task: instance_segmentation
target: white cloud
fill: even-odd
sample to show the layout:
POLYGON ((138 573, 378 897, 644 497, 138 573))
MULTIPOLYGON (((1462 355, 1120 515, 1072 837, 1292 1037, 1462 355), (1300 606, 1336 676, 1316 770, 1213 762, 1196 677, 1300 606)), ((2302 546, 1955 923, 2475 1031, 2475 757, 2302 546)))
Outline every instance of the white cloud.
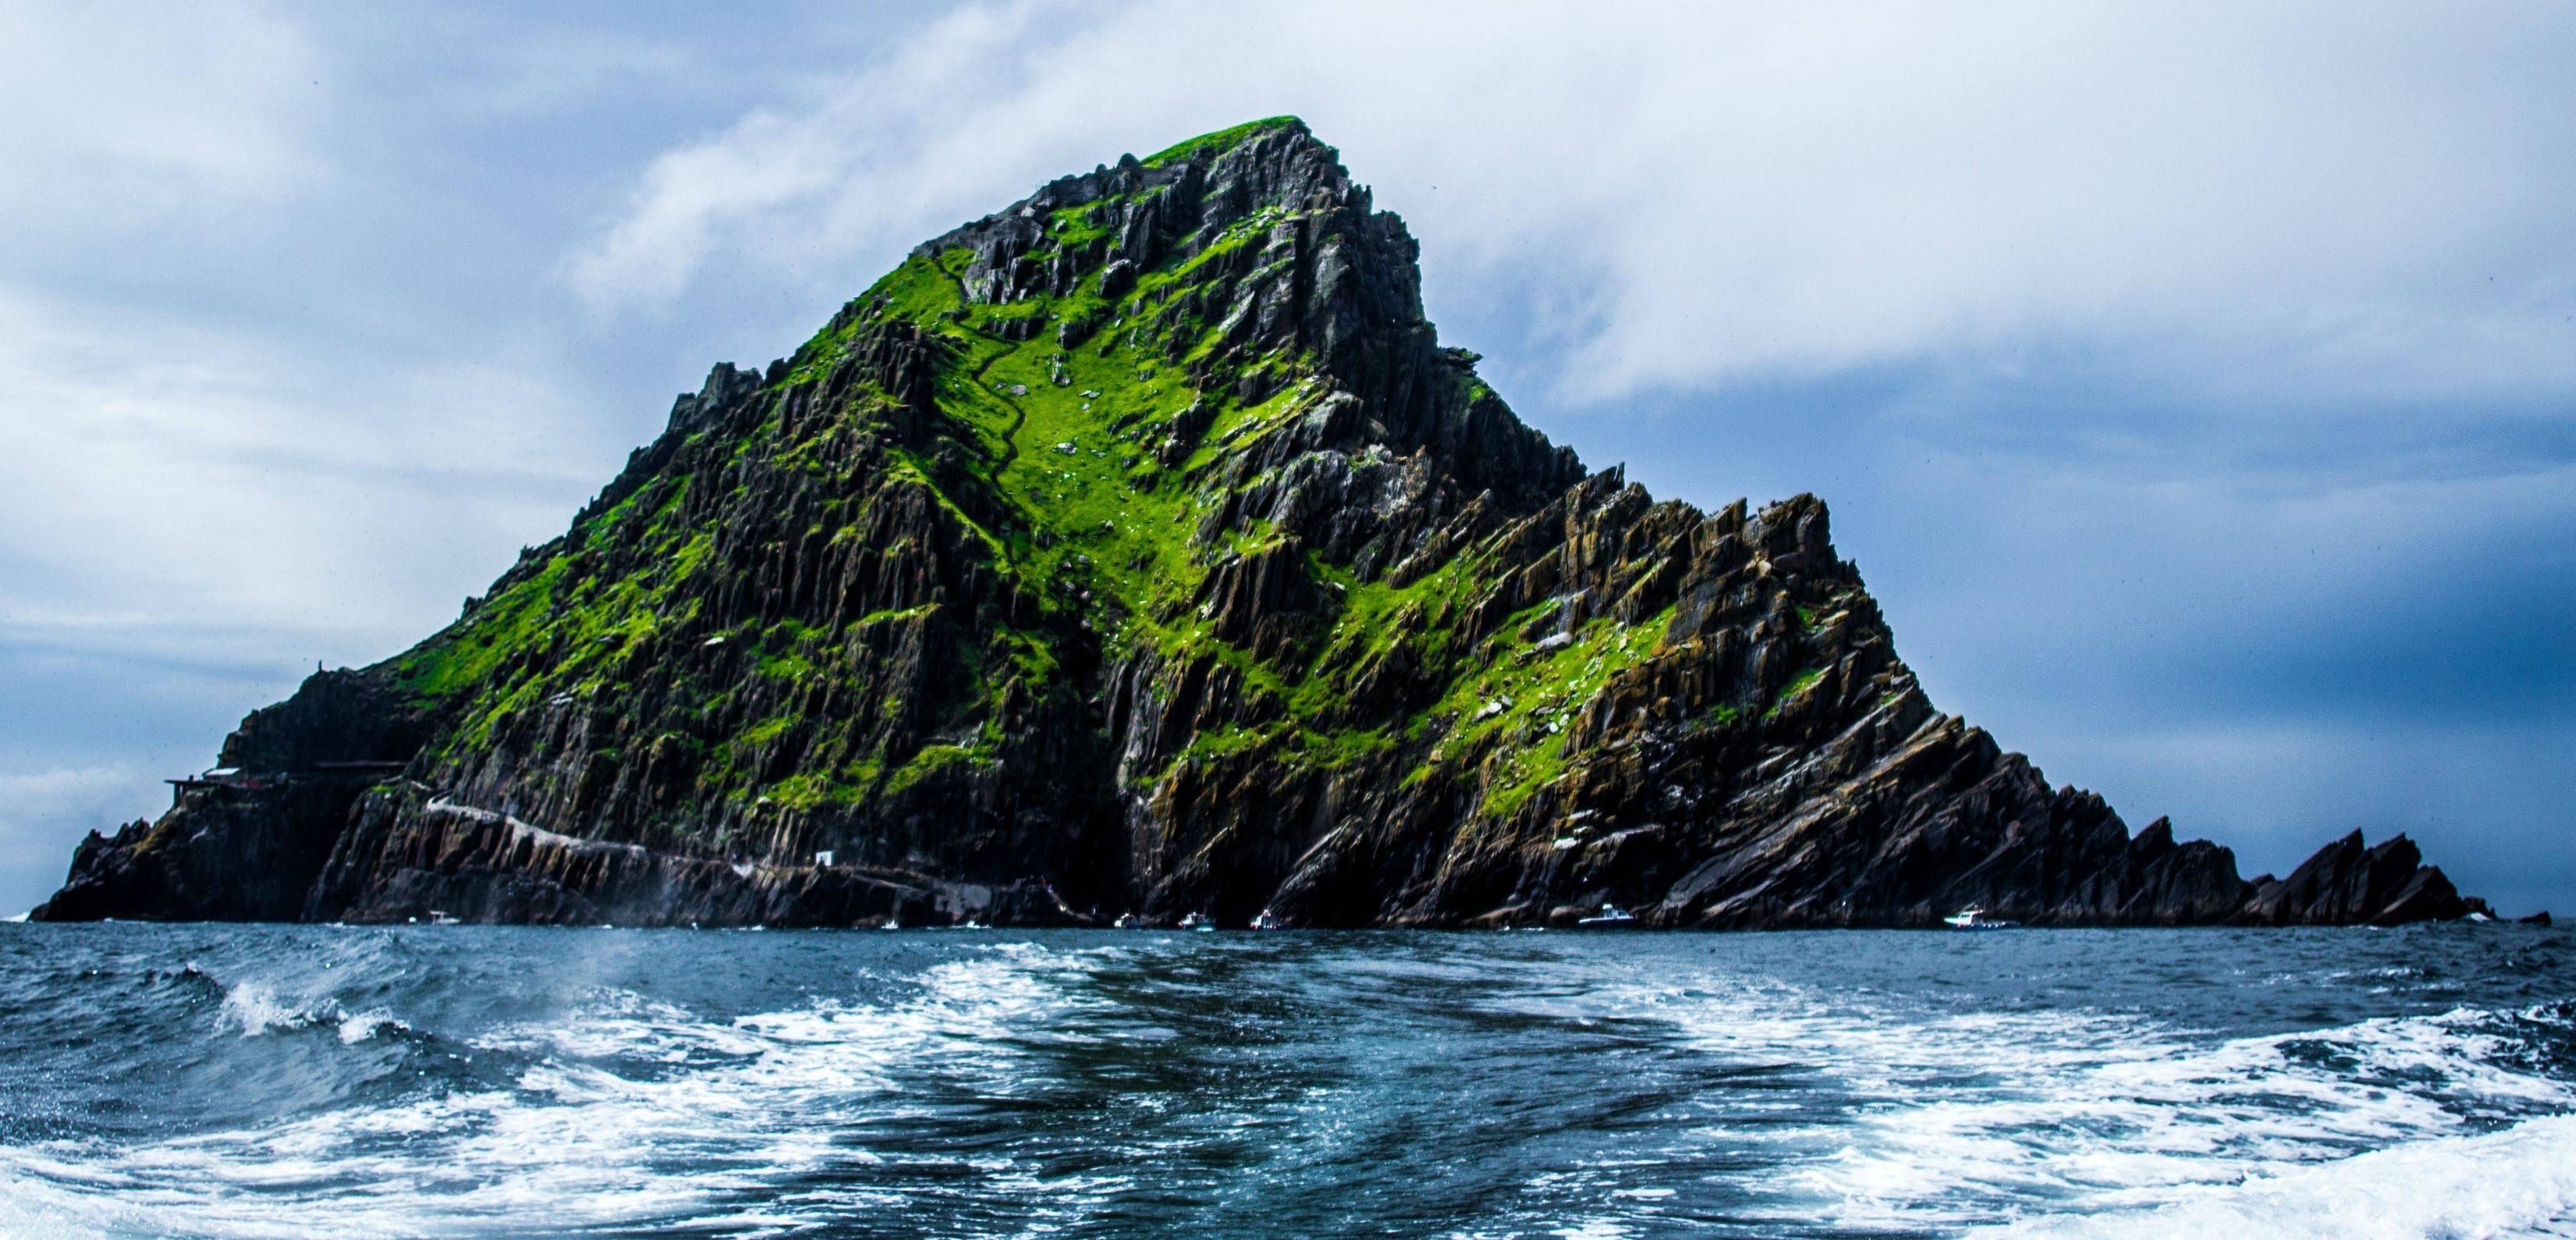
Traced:
POLYGON ((655 161, 627 213, 574 259, 574 281, 597 307, 668 304, 703 265, 746 263, 852 285, 901 248, 1052 173, 1251 116, 1292 110, 1307 117, 1427 240, 1435 292, 1455 304, 1528 283, 1552 289, 1543 328, 1565 352, 1560 385, 1574 397, 1816 374, 1891 361, 2085 342, 2127 349, 2138 378, 2285 401, 2576 392, 2576 240, 2560 213, 2576 187, 2576 14, 2541 6, 2409 11, 2223 6, 1733 4, 1579 11, 1556 5, 1403 6, 1332 0, 1269 12, 1149 0, 1105 12, 1031 5, 969 8, 800 109, 766 110, 655 161))
POLYGON ((136 775, 131 769, 120 766, 93 766, 80 768, 58 767, 41 771, 0 773, 0 805, 24 807, 37 812, 50 812, 63 806, 85 804, 104 794, 120 791, 136 775))
POLYGON ((917 227, 962 188, 990 174, 990 160, 1011 155, 1007 127, 990 123, 1005 114, 955 115, 957 89, 1011 75, 1037 55, 1028 40, 1045 28, 1034 5, 968 8, 938 23, 864 74, 837 84, 805 111, 755 110, 714 138, 669 151, 650 163, 626 213, 570 262, 570 282, 596 309, 674 300, 701 266, 720 252, 757 255, 784 269, 817 252, 838 258, 871 246, 882 247, 903 227, 917 227))
POLYGON ((90 632, 89 641, 168 639, 227 646, 244 630, 297 634, 296 644, 364 659, 414 637, 425 600, 448 600, 504 562, 514 534, 559 527, 566 503, 596 486, 605 454, 579 437, 585 426, 568 397, 507 358, 472 363, 413 358, 399 370, 328 355, 321 344, 231 335, 153 314, 66 303, 0 288, 0 434, 12 447, 0 457, 0 551, 14 566, 0 586, 0 622, 22 637, 90 632))
POLYGON ((59 218, 66 203, 77 202, 80 223, 94 227, 102 216, 137 220, 273 195, 321 171, 303 142, 323 91, 314 53, 297 29, 252 3, 54 4, 37 0, 0 8, 0 145, 10 176, 0 179, 0 213, 30 221, 59 218))
POLYGON ((131 766, 122 763, 0 773, 0 879, 15 878, 20 870, 51 870, 67 861, 63 824, 82 821, 111 834, 120 822, 130 821, 138 806, 150 804, 159 781, 131 766))

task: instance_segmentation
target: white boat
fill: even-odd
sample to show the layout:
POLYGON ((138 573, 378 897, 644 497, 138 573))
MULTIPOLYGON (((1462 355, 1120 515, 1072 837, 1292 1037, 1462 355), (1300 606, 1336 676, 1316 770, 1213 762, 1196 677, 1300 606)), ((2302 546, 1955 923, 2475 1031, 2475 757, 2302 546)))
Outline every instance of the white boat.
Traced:
POLYGON ((1183 930, 1207 932, 1216 930, 1214 922, 1203 913, 1193 912, 1184 916, 1177 925, 1183 930))
POLYGON ((1276 918, 1268 908, 1263 908, 1251 924, 1251 928, 1255 930, 1279 930, 1287 928, 1283 922, 1276 918))
POLYGON ((1141 919, 1134 912, 1127 912, 1120 915, 1113 923, 1113 928, 1120 929, 1137 929, 1142 927, 1141 919))
POLYGON ((1579 919, 1576 924, 1580 928, 1624 928, 1634 926, 1637 920, 1631 913, 1612 903, 1604 903, 1597 914, 1579 919))
POLYGON ((1981 906, 1971 906, 1943 919, 1945 924, 1956 930, 1991 930, 2015 928, 2018 923, 1988 917, 1981 906))

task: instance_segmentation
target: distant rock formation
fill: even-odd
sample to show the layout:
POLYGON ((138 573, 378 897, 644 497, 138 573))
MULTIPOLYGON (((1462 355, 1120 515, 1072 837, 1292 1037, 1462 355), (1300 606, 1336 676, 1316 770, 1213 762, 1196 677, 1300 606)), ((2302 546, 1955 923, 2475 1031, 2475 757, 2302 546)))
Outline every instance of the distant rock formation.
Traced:
POLYGON ((1663 927, 1930 926, 1966 905, 2035 925, 2336 924, 2454 918, 2476 909, 2406 841, 2338 840, 2284 880, 2241 881, 2229 850, 2152 825, 2135 835, 2099 796, 2063 787, 1926 699, 1815 497, 1707 513, 1596 472, 1522 423, 1422 315, 1414 240, 1300 123, 1283 117, 1052 182, 1024 201, 927 243, 790 356, 757 373, 720 365, 557 541, 530 550, 450 627, 374 668, 319 674, 225 743, 226 776, 184 788, 169 814, 81 844, 68 884, 37 916, 749 924, 1174 922, 1187 913, 1315 926, 1565 925, 1609 902, 1663 927))
POLYGON ((2253 924, 2392 924, 2459 917, 2484 906, 2463 899, 2440 869, 2421 864, 2420 849, 2402 834, 2370 847, 2358 830, 2321 849, 2281 881, 2264 876, 2252 882, 2253 893, 2241 919, 2253 924))

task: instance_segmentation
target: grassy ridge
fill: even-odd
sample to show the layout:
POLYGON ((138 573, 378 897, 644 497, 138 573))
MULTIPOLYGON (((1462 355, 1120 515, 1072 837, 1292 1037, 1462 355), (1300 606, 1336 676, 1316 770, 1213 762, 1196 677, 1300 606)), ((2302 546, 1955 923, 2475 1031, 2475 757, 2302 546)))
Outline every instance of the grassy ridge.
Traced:
MULTIPOLYGON (((994 762, 1005 695, 1078 691, 1064 680, 1075 632, 1111 661, 1149 653, 1170 664, 1209 660, 1235 671, 1269 723, 1199 735, 1175 761, 1209 761, 1258 753, 1309 769, 1333 769, 1408 745, 1423 754, 1415 776, 1440 763, 1479 767, 1487 811, 1504 817, 1566 768, 1566 734, 1580 706, 1618 671, 1653 654, 1670 613, 1624 624, 1596 616, 1541 650, 1537 608, 1470 648, 1460 627, 1494 583, 1485 550, 1472 547, 1399 588, 1311 555, 1306 569, 1339 603, 1326 630, 1270 658, 1224 641, 1194 600, 1210 573, 1229 559, 1270 551, 1278 536, 1256 521, 1200 532, 1231 486, 1223 464, 1305 413, 1313 358, 1280 354, 1238 360, 1191 384, 1225 348, 1217 328, 1186 308, 1211 281, 1234 278, 1291 212, 1271 205, 1140 274, 1130 290, 1110 298, 1088 274, 1072 292, 993 305, 968 301, 959 282, 971 252, 910 256, 792 356, 766 395, 776 409, 794 389, 824 383, 869 330, 902 321, 950 343, 936 392, 968 474, 903 444, 886 447, 875 481, 826 504, 814 533, 827 540, 860 538, 873 504, 924 492, 992 548, 998 568, 1039 604, 1044 624, 991 627, 954 654, 970 699, 959 718, 982 725, 908 752, 885 752, 834 720, 732 709, 740 684, 693 685, 701 729, 673 728, 652 743, 688 748, 707 792, 806 807, 898 791, 951 764, 994 762), (1354 678, 1399 646, 1443 688, 1431 704, 1398 719, 1353 719, 1354 678), (1167 469, 1165 443, 1195 406, 1206 428, 1167 469), (1000 499, 1009 519, 977 521, 958 484, 1000 499), (1248 404, 1231 397, 1247 370, 1269 371, 1271 394, 1248 404), (784 771, 766 759, 788 747, 805 756, 784 771)), ((642 671, 629 662, 657 631, 689 622, 725 567, 709 562, 708 506, 683 503, 715 479, 670 473, 578 525, 547 557, 395 664, 406 686, 455 709, 450 745, 487 748, 497 725, 561 696, 623 701, 642 671), (643 568, 612 575, 595 570, 611 550, 643 568)), ((926 608, 874 612, 833 630, 789 620, 709 635, 750 652, 752 677, 791 686, 869 673, 851 654, 851 628, 925 621, 926 608)), ((744 469, 827 471, 843 438, 882 417, 893 396, 861 384, 830 419, 788 431, 773 414, 733 449, 736 485, 744 469)), ((1033 261, 1098 259, 1119 203, 1115 199, 1052 212, 1033 261)), ((1296 120, 1280 116, 1202 136, 1155 154, 1148 165, 1206 156, 1296 120)), ((1482 394, 1470 370, 1448 379, 1482 394)))

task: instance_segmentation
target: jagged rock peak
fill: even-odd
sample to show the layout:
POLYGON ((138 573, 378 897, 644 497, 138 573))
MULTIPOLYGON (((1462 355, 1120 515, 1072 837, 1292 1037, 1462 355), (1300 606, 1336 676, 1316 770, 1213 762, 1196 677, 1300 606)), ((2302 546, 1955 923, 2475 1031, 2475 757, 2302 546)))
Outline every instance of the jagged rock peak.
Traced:
MULTIPOLYGON (((1158 153, 1051 181, 1025 199, 916 247, 912 259, 942 271, 965 304, 947 317, 1004 340, 1048 340, 1067 350, 1099 343, 1102 332, 1154 335, 1188 322, 1196 351, 1175 359, 1205 396, 1255 406, 1287 392, 1312 429, 1271 446, 1356 453, 1376 443, 1399 455, 1429 449, 1432 465, 1518 509, 1536 505, 1585 474, 1580 460, 1519 420, 1475 373, 1475 353, 1441 347, 1420 299, 1419 247, 1397 215, 1374 210, 1368 189, 1353 182, 1337 153, 1293 117, 1277 117, 1217 131, 1158 153)), ((844 315, 870 314, 864 297, 844 315)), ((904 310, 895 298, 880 304, 880 312, 904 310)))
POLYGON ((85 841, 48 915, 738 924, 1174 921, 1186 913, 1311 925, 1573 925, 1613 904, 1656 926, 1929 926, 1967 903, 2022 922, 2063 925, 2403 920, 2453 916, 2472 908, 2404 842, 2339 841, 2287 880, 2244 883, 2228 850, 2155 824, 2134 836, 2102 797, 2049 784, 2029 761, 1928 701, 1815 496, 1704 512, 1583 464, 1521 421, 1423 315, 1415 240, 1299 121, 1274 117, 1069 177, 921 246, 787 357, 757 371, 719 365, 556 540, 528 549, 447 628, 375 667, 315 677, 285 704, 255 713, 224 753, 241 770, 185 783, 162 818, 85 841))
MULTIPOLYGON (((1176 244, 1185 255, 1203 249, 1228 228, 1249 218, 1329 210, 1371 214, 1370 191, 1352 182, 1335 149, 1318 140, 1298 117, 1275 117, 1212 133, 1177 145, 1141 162, 1131 155, 1088 172, 1059 177, 1002 210, 923 243, 915 253, 933 256, 964 245, 977 251, 967 286, 979 298, 1006 300, 1027 290, 996 279, 1010 262, 1076 222, 1068 213, 1107 203, 1119 203, 1104 252, 1107 262, 1127 262, 1130 271, 1150 268, 1176 244)), ((1111 223, 1105 210, 1087 222, 1099 227, 1111 223)))

